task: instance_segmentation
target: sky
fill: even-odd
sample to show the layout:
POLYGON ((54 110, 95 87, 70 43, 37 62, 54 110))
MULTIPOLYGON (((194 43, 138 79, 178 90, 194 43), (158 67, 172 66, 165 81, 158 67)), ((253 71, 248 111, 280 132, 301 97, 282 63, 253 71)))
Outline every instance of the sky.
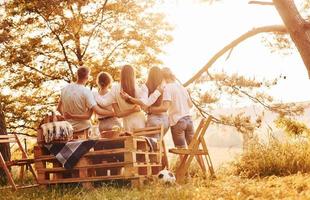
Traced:
MULTIPOLYGON (((266 6, 252 5, 248 4, 248 0, 223 0, 210 5, 207 3, 199 3, 193 0, 169 0, 164 3, 161 8, 166 13, 168 21, 176 26, 173 32, 174 41, 165 47, 166 54, 162 56, 165 65, 171 68, 182 82, 187 81, 196 72, 206 64, 213 55, 226 45, 244 33, 255 27, 270 25, 284 24, 273 6, 266 6)), ((271 53, 271 50, 262 43, 262 35, 258 35, 243 42, 234 49, 229 59, 225 61, 226 55, 219 60, 210 68, 210 72, 220 72, 223 70, 228 73, 236 73, 250 77, 255 77, 259 79, 271 79, 282 76, 286 76, 286 79, 279 79, 278 84, 267 92, 279 102, 291 102, 306 101, 310 100, 310 92, 307 92, 307 88, 310 88, 310 81, 308 77, 306 69, 296 49, 294 49, 290 55, 284 55, 278 52, 271 53)), ((301 1, 296 0, 297 4, 301 1)))

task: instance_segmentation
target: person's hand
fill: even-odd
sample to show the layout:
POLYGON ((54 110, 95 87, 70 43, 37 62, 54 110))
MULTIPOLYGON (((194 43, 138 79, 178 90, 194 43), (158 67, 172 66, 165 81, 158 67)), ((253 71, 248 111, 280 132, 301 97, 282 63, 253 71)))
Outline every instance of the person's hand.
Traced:
POLYGON ((142 106, 143 111, 146 113, 148 113, 149 107, 145 106, 142 106))
POLYGON ((63 116, 64 116, 64 119, 72 119, 73 117, 70 113, 66 112, 65 112, 63 116))
POLYGON ((146 113, 148 114, 152 114, 152 107, 148 107, 146 113))
POLYGON ((140 112, 141 111, 141 107, 138 105, 134 105, 133 110, 135 112, 140 112))
POLYGON ((162 95, 163 93, 163 87, 164 86, 160 85, 156 88, 162 95))
POLYGON ((130 98, 130 94, 129 96, 125 91, 121 90, 120 93, 121 98, 125 99, 123 100, 128 100, 130 98))

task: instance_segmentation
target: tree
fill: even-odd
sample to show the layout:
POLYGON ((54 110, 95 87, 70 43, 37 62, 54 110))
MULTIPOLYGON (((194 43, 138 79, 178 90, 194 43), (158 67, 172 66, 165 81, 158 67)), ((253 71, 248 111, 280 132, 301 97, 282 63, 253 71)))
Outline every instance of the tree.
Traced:
MULTIPOLYGON (((158 55, 162 53, 162 46, 171 41, 169 33, 171 27, 165 20, 164 16, 153 9, 156 5, 156 0, 147 1, 107 0, 103 1, 93 0, 77 0, 73 1, 55 0, 37 0, 31 1, 9 0, 4 3, 5 14, 1 24, 2 30, 0 34, 0 72, 5 76, 0 84, 0 88, 8 88, 5 95, 1 94, 0 99, 3 104, 9 130, 17 128, 19 132, 27 133, 31 135, 35 133, 36 126, 41 117, 53 107, 58 100, 60 88, 67 82, 73 81, 75 72, 78 67, 83 65, 90 68, 93 78, 101 71, 108 71, 117 80, 119 67, 125 64, 130 64, 136 67, 139 72, 144 68, 161 65, 158 55)), ((96 84, 94 79, 89 86, 96 84)))
MULTIPOLYGON (((265 83, 255 80, 250 80, 244 77, 240 77, 239 75, 228 76, 225 74, 220 74, 210 75, 209 69, 218 59, 226 55, 228 60, 233 49, 239 44, 249 38, 261 33, 275 33, 276 42, 276 48, 281 48, 290 46, 286 43, 291 42, 282 36, 288 34, 297 48, 310 76, 310 50, 309 23, 302 16, 298 10, 293 0, 273 0, 273 2, 250 1, 248 3, 271 6, 275 6, 285 25, 277 25, 254 28, 236 39, 224 47, 219 51, 196 73, 187 81, 186 81, 183 86, 195 88, 197 91, 197 85, 205 84, 215 82, 215 89, 206 93, 199 91, 198 93, 203 95, 197 95, 200 99, 206 101, 196 101, 196 105, 202 115, 206 114, 208 115, 211 113, 206 112, 206 107, 205 103, 215 103, 219 95, 215 97, 209 94, 223 94, 223 91, 234 96, 247 97, 267 109, 279 113, 279 117, 286 115, 296 116, 303 113, 303 106, 288 104, 277 105, 279 104, 272 105, 272 98, 262 93, 257 93, 252 90, 263 87, 264 85, 268 87, 277 83, 277 78, 269 83, 265 83)), ((252 137, 255 127, 260 127, 262 115, 258 115, 257 119, 251 122, 249 116, 244 116, 245 113, 240 113, 235 116, 221 116, 221 118, 214 118, 215 122, 236 127, 238 131, 242 133, 245 143, 248 143, 248 139, 252 137)), ((304 2, 303 10, 308 13, 310 6, 310 1, 306 0, 304 2)))
POLYGON ((297 9, 294 0, 273 0, 273 3, 282 19, 290 35, 290 36, 298 50, 303 61, 307 69, 309 78, 310 78, 310 32, 309 34, 310 26, 310 22, 307 22, 301 15, 297 9))
MULTIPOLYGON (((5 135, 7 134, 5 118, 4 113, 2 109, 2 105, 0 102, 0 137, 1 135, 5 135)), ((7 161, 10 160, 10 148, 8 144, 7 143, 5 144, 0 144, 0 152, 5 160, 7 161)), ((1 170, 0 168, 0 184, 4 181, 5 181, 4 177, 6 177, 5 173, 2 168, 1 170)))

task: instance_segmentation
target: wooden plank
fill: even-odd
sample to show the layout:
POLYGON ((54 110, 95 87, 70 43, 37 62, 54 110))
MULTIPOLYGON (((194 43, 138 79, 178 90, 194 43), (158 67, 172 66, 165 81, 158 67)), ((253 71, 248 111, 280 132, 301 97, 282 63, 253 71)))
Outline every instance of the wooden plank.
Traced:
POLYGON ((32 159, 28 159, 30 160, 19 160, 7 161, 6 164, 8 166, 22 166, 28 164, 34 163, 34 160, 32 159))
POLYGON ((64 172, 68 172, 76 170, 85 169, 94 169, 105 168, 105 169, 121 167, 126 167, 126 165, 128 165, 132 164, 132 166, 137 167, 160 167, 161 165, 162 164, 150 163, 141 163, 123 162, 119 162, 115 163, 110 163, 91 165, 86 165, 82 167, 78 167, 71 169, 66 169, 62 167, 48 168, 37 169, 37 172, 42 173, 49 173, 64 172))
POLYGON ((18 184, 17 188, 20 189, 25 189, 30 188, 37 187, 40 185, 38 184, 33 184, 31 185, 27 185, 23 186, 25 185, 19 186, 18 184))
POLYGON ((97 150, 90 152, 86 153, 85 156, 103 155, 118 154, 122 153, 129 152, 129 150, 127 150, 124 148, 119 148, 115 149, 109 149, 101 150, 97 150))
MULTIPOLYGON (((38 184, 33 184, 31 185, 24 185, 26 186, 22 185, 16 185, 17 189, 25 189, 34 187, 38 187, 40 185, 38 184)), ((12 186, 8 186, 2 187, 1 185, 0 190, 8 189, 12 188, 12 186)))
POLYGON ((204 150, 200 150, 184 149, 169 149, 170 154, 171 153, 185 155, 185 154, 192 155, 204 155, 208 154, 208 151, 204 150))
POLYGON ((0 139, 6 139, 11 138, 15 138, 15 136, 11 134, 7 135, 0 135, 0 139))
POLYGON ((122 175, 112 175, 108 176, 100 176, 96 177, 80 178, 70 178, 55 180, 48 180, 40 181, 40 184, 49 184, 66 183, 72 183, 89 182, 95 181, 112 180, 121 180, 119 179, 129 180, 142 178, 146 178, 146 176, 136 176, 126 177, 122 175))
POLYGON ((148 136, 149 135, 160 134, 161 132, 160 128, 159 130, 154 131, 142 132, 134 133, 134 136, 148 136))
POLYGON ((153 163, 134 163, 133 166, 136 167, 149 167, 147 166, 152 167, 158 167, 163 166, 161 164, 153 163))
POLYGON ((97 142, 102 142, 117 141, 123 141, 129 138, 132 138, 132 136, 120 136, 122 137, 112 138, 99 138, 97 142))
POLYGON ((133 133, 138 133, 139 132, 146 131, 157 130, 157 128, 160 132, 161 126, 155 126, 153 127, 148 127, 144 128, 134 129, 133 133))
POLYGON ((0 151, 0 165, 4 171, 7 176, 8 181, 11 185, 14 190, 15 190, 16 192, 17 188, 10 172, 6 165, 3 157, 0 151))
POLYGON ((1 138, 0 143, 13 143, 18 142, 14 139, 2 139, 1 138))
POLYGON ((114 162, 112 163, 105 163, 101 164, 87 165, 83 166, 75 167, 72 169, 66 169, 62 167, 49 168, 45 168, 37 169, 38 172, 46 172, 50 173, 57 172, 64 172, 68 171, 68 172, 76 170, 84 169, 88 169, 105 168, 111 168, 120 167, 124 167, 129 164, 134 164, 131 162, 114 162))
MULTIPOLYGON (((205 155, 206 160, 209 170, 210 173, 213 178, 215 175, 215 174, 213 166, 210 155, 209 154, 209 153, 205 155)), ((205 151, 208 151, 208 149, 205 141, 203 137, 203 139, 201 141, 202 146, 205 151)))

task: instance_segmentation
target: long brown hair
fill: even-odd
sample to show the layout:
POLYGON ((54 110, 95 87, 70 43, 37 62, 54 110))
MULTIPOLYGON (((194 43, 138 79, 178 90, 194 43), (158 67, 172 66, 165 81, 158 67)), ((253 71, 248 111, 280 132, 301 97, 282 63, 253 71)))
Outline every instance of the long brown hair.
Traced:
MULTIPOLYGON (((148 78, 146 82, 146 85, 148 89, 148 96, 150 96, 157 88, 162 82, 163 78, 162 72, 160 68, 158 67, 152 67, 149 71, 148 78)), ((153 105, 155 106, 159 106, 161 104, 162 100, 162 94, 153 105)))
POLYGON ((171 68, 166 67, 165 66, 162 70, 163 79, 168 80, 176 81, 176 77, 175 76, 170 69, 171 68))
MULTIPOLYGON (((126 65, 122 67, 121 72, 120 80, 121 84, 121 89, 129 95, 134 98, 135 98, 135 88, 136 84, 135 71, 133 67, 129 65, 126 65)), ((132 103, 128 101, 127 101, 125 102, 132 103)))

